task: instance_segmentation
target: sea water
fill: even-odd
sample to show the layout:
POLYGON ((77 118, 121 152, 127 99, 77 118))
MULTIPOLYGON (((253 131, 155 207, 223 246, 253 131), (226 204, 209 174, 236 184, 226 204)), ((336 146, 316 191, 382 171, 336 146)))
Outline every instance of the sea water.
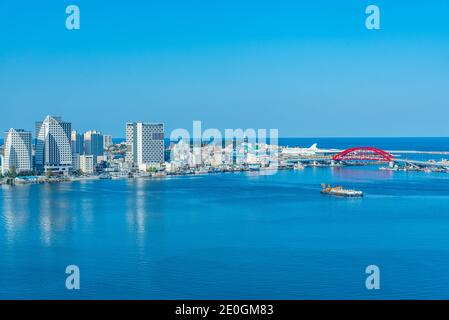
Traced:
POLYGON ((262 172, 230 173, 135 180, 104 180, 67 183, 0 187, 0 298, 75 299, 109 298, 132 299, 379 299, 407 298, 439 299, 449 297, 449 174, 439 173, 380 171, 377 166, 364 167, 306 168, 302 170, 282 170, 273 175, 262 172), (362 190, 366 195, 361 199, 340 198, 319 194, 321 182, 362 190), (380 290, 367 290, 365 267, 374 264, 380 268, 380 290), (80 290, 67 290, 65 268, 69 265, 77 265, 80 270, 80 290))

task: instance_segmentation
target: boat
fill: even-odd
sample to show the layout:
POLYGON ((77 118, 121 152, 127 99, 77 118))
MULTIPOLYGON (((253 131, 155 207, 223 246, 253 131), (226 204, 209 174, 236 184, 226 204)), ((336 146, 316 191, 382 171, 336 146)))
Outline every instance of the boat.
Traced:
POLYGON ((156 172, 152 173, 152 175, 151 176, 155 178, 163 178, 167 176, 167 173, 160 171, 161 172, 156 172))
POLYGON ((196 175, 207 174, 209 173, 209 170, 206 168, 202 168, 195 171, 195 173, 196 175))
POLYGON ((340 186, 332 187, 329 185, 326 186, 323 182, 321 185, 322 188, 321 191, 322 194, 339 196, 348 197, 363 197, 363 192, 361 191, 349 189, 344 189, 340 186))
POLYGON ((259 171, 260 169, 260 164, 250 164, 248 167, 249 170, 252 171, 259 171))

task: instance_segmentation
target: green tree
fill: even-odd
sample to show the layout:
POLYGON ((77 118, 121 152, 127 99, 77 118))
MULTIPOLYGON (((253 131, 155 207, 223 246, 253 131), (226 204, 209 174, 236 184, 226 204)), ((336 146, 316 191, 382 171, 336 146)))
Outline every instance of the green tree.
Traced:
POLYGON ((13 178, 13 179, 17 177, 17 173, 16 168, 15 166, 10 166, 8 173, 8 177, 13 178))
POLYGON ((155 167, 148 167, 146 170, 146 172, 151 173, 153 173, 157 171, 157 168, 155 167))
POLYGON ((45 173, 45 176, 48 178, 50 178, 52 175, 53 174, 51 169, 47 169, 45 173))

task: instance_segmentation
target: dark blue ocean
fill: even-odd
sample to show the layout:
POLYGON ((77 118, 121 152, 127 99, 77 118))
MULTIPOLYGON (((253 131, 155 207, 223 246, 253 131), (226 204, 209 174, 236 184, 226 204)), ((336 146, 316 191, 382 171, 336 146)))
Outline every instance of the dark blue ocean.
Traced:
MULTIPOLYGON (((103 298, 144 299, 367 299, 449 299, 449 174, 439 173, 380 171, 375 165, 370 167, 306 168, 302 171, 280 171, 273 175, 260 172, 219 174, 147 180, 108 180, 71 183, 0 187, 0 298, 79 299, 103 298), (343 185, 365 191, 364 199, 337 198, 321 195, 319 191, 321 182, 343 185), (65 267, 74 264, 81 270, 81 290, 68 291, 65 287, 65 267), (380 268, 380 290, 366 290, 365 285, 365 267, 373 264, 380 268)), ((386 149, 449 150, 449 139, 408 139, 412 140, 380 139, 374 145, 386 149)), ((342 148, 357 145, 373 145, 372 141, 353 139, 302 139, 290 144, 305 146, 317 142, 324 148, 342 148)))

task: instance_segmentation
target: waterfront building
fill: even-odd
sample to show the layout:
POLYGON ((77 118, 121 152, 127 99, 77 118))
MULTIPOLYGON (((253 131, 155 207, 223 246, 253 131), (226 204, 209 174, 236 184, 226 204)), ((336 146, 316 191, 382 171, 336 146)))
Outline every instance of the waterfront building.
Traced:
POLYGON ((139 167, 145 166, 149 164, 159 164, 164 162, 164 125, 161 123, 132 123, 130 122, 126 124, 126 144, 127 148, 126 155, 126 162, 139 167))
POLYGON ((170 159, 171 163, 178 167, 189 166, 193 166, 193 156, 190 144, 187 140, 187 142, 182 139, 176 143, 171 146, 171 150, 170 159))
POLYGON ((84 154, 87 155, 92 155, 94 160, 94 163, 97 163, 98 157, 103 157, 104 155, 104 142, 103 140, 104 138, 101 132, 93 130, 94 131, 89 131, 84 134, 84 154))
POLYGON ((84 152, 84 136, 76 131, 72 131, 71 133, 71 137, 72 153, 75 154, 83 154, 84 152))
POLYGON ((79 157, 79 170, 84 174, 90 174, 94 173, 95 169, 94 156, 92 155, 82 155, 80 156, 79 157))
POLYGON ((32 170, 32 141, 31 132, 20 129, 11 129, 4 133, 4 158, 2 164, 3 173, 13 170, 17 173, 24 172, 28 172, 32 170))
POLYGON ((1 153, 0 156, 0 172, 3 177, 5 175, 4 162, 4 157, 1 153))
POLYGON ((75 171, 80 171, 80 154, 76 153, 72 155, 72 170, 75 171))
POLYGON ((35 158, 35 166, 38 171, 48 171, 58 173, 68 174, 70 172, 72 165, 71 129, 71 123, 62 121, 61 117, 47 116, 43 122, 36 122, 36 135, 35 158))
POLYGON ((112 135, 104 135, 103 138, 104 149, 108 149, 109 146, 113 145, 112 135))

